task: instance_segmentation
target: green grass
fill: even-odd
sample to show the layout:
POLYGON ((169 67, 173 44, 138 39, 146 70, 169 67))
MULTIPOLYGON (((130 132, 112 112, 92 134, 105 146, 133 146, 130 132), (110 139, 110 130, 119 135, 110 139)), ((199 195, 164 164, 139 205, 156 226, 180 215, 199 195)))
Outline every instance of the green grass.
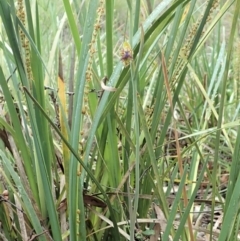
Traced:
POLYGON ((185 0, 165 1, 125 1, 123 5, 118 1, 53 1, 43 0, 31 1, 0 1, 0 84, 1 88, 0 145, 0 240, 124 240, 172 240, 176 241, 203 240, 239 240, 239 194, 238 190, 239 162, 239 79, 239 40, 237 33, 240 5, 239 1, 191 1, 185 0), (215 215, 217 208, 222 216, 215 215))

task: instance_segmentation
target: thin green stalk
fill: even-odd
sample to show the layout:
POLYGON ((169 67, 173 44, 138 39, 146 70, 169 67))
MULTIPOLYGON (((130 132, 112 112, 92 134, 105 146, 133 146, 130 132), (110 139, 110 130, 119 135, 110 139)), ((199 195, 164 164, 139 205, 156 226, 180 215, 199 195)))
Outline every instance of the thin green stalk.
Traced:
POLYGON ((113 20, 114 4, 114 0, 107 0, 105 1, 106 11, 106 49, 107 59, 106 63, 107 67, 107 77, 111 76, 113 69, 113 20))
POLYGON ((78 29, 75 18, 74 17, 71 5, 69 1, 70 0, 64 0, 61 2, 63 2, 65 10, 65 12, 67 15, 68 20, 70 28, 74 41, 75 45, 78 55, 80 54, 81 46, 81 42, 78 29))
MULTIPOLYGON (((221 133, 221 129, 220 129, 222 125, 224 113, 224 109, 226 94, 226 89, 229 78, 228 79, 229 73, 229 69, 232 55, 232 51, 234 44, 235 34, 239 16, 240 10, 240 1, 237 1, 233 17, 231 26, 232 26, 229 40, 228 42, 227 57, 224 75, 223 78, 221 97, 219 111, 219 118, 217 124, 217 128, 215 146, 214 160, 213 171, 213 177, 217 177, 217 170, 219 151, 219 146, 221 133)), ((220 236, 220 241, 226 240, 226 238, 228 234, 227 232, 225 233, 221 232, 222 236, 220 236)), ((217 190, 217 186, 215 181, 213 184, 213 195, 214 197, 217 190)), ((239 199, 239 195, 234 192, 233 193, 231 199, 236 198, 237 194, 239 199)), ((211 220, 213 220, 214 216, 214 210, 212 210, 211 215, 211 220)), ((214 198, 212 202, 213 208, 215 205, 215 199, 214 198)), ((213 222, 211 222, 211 234, 212 232, 213 226, 213 222)), ((224 228, 231 224, 231 222, 225 226, 224 222, 224 228)), ((226 223, 227 218, 224 218, 224 220, 226 223)), ((211 239, 210 240, 212 241, 212 235, 210 234, 211 239)), ((240 176, 238 176, 238 181, 240 177, 240 176)), ((228 215, 231 212, 229 211, 228 215)))
MULTIPOLYGON (((135 229, 135 225, 137 214, 138 205, 139 197, 140 177, 140 171, 139 173, 140 163, 140 143, 139 138, 140 136, 139 127, 140 129, 138 112, 137 101, 137 94, 138 96, 137 89, 137 83, 139 80, 138 76, 134 74, 131 79, 132 84, 133 88, 133 103, 134 123, 134 127, 135 145, 136 146, 135 151, 135 189, 135 194, 133 207, 132 214, 130 218, 130 240, 134 240, 135 229)), ((131 66, 131 72, 133 72, 133 66, 131 66)), ((132 209, 131 205, 129 209, 132 209)))
MULTIPOLYGON (((135 184, 134 191, 135 193, 134 198, 134 202, 130 204, 130 199, 129 202, 130 225, 130 239, 131 241, 135 240, 135 226, 137 215, 138 204, 139 200, 140 178, 140 139, 139 141, 140 133, 140 129, 138 111, 137 101, 138 89, 138 85, 139 78, 138 71, 138 67, 136 67, 134 63, 131 63, 130 66, 131 80, 130 78, 132 89, 133 108, 134 120, 134 124, 133 128, 134 130, 135 146, 135 151, 134 155, 135 159, 135 173, 134 178, 135 184)), ((134 39, 132 38, 134 29, 133 22, 133 9, 132 2, 128 1, 129 13, 129 40, 131 47, 133 43, 132 41, 134 39)), ((140 14, 138 13, 140 12, 135 12, 135 16, 140 14)))
POLYGON ((140 12, 141 2, 140 0, 136 0, 135 7, 135 13, 134 24, 133 33, 134 35, 137 31, 139 26, 139 22, 140 12))

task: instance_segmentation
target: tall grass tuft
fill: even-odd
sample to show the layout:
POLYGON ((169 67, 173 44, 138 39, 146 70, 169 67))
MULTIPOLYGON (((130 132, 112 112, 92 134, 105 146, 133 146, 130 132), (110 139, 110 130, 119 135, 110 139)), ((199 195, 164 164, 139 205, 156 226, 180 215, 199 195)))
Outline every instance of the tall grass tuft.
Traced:
POLYGON ((37 1, 0 1, 0 159, 0 240, 94 240, 161 240, 166 241, 239 240, 239 194, 238 190, 239 168, 239 113, 238 58, 232 46, 239 50, 237 32, 240 2, 232 0, 222 1, 211 0, 202 2, 197 0, 129 1, 98 0, 86 1, 37 1))

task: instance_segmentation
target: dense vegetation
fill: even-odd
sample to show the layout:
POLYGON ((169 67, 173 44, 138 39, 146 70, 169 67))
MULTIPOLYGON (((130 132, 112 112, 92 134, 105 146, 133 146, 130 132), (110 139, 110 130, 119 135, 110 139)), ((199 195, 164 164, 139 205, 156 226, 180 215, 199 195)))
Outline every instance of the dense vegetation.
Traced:
POLYGON ((240 151, 239 111, 240 85, 240 55, 239 22, 240 1, 230 0, 219 1, 177 0, 116 1, 112 0, 70 1, 50 0, 0 0, 0 112, 0 240, 32 240, 72 240, 139 240, 188 241, 213 240, 226 241, 239 240, 240 217, 239 213, 240 151))

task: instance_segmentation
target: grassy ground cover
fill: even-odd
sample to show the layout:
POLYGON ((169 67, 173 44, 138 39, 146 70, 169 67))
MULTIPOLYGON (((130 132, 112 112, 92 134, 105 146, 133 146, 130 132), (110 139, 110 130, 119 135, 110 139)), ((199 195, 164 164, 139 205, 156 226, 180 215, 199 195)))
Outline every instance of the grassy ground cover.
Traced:
POLYGON ((214 0, 204 1, 192 0, 132 1, 94 0, 88 1, 6 0, 0 2, 0 111, 0 240, 56 240, 94 240, 151 240, 197 241, 204 240, 239 240, 239 183, 240 179, 239 164, 240 137, 239 128, 239 63, 240 49, 238 32, 240 1, 231 0, 219 1, 214 0))

